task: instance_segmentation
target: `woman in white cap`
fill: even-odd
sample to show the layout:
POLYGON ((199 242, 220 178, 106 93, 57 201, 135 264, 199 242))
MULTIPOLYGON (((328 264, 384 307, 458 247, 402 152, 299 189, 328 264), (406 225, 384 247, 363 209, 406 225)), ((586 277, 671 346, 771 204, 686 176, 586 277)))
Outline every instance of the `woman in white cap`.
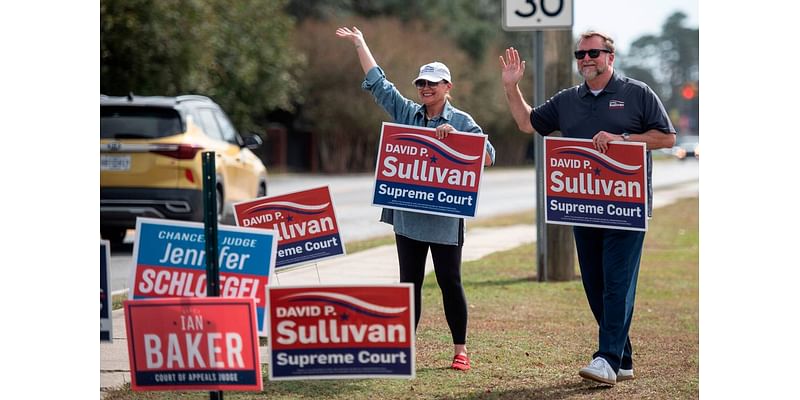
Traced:
MULTIPOLYGON (((441 216, 384 208, 380 221, 393 224, 399 261, 400 281, 413 283, 415 292, 415 327, 419 323, 421 308, 421 292, 428 249, 430 248, 437 280, 442 293, 445 314, 454 343, 454 356, 451 368, 459 370, 467 370, 471 368, 466 346, 466 338, 468 310, 465 293, 461 281, 461 258, 464 234, 464 218, 441 216)), ((402 96, 393 83, 387 79, 384 72, 377 64, 366 43, 362 33, 356 28, 341 27, 335 32, 338 37, 352 41, 355 46, 362 69, 366 75, 362 88, 371 92, 375 99, 390 115, 395 123, 434 128, 439 139, 445 138, 453 131, 485 134, 470 115, 452 106, 448 100, 453 83, 449 69, 442 62, 433 62, 422 66, 418 76, 413 81, 422 105, 402 96)), ((495 149, 487 140, 485 165, 493 165, 495 160, 495 149)))

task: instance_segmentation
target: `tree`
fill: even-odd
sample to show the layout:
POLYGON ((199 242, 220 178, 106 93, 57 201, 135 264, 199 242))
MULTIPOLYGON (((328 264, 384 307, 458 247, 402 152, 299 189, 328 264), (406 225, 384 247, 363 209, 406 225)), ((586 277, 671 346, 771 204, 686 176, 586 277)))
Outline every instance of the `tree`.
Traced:
POLYGON ((300 60, 288 45, 294 26, 293 19, 284 14, 285 0, 243 0, 232 2, 224 0, 191 1, 115 0, 101 0, 101 90, 104 94, 121 95, 131 92, 138 94, 171 96, 190 92, 210 96, 222 106, 240 128, 256 129, 259 121, 271 110, 277 108, 291 109, 298 88, 294 73, 300 60))
POLYGON ((684 23, 687 16, 681 12, 676 12, 667 18, 662 27, 661 35, 644 35, 632 43, 630 51, 622 60, 620 67, 628 75, 649 84, 659 94, 667 110, 677 110, 683 107, 680 89, 688 82, 699 82, 699 29, 685 27, 684 23))
POLYGON ((210 17, 214 25, 214 35, 211 41, 205 44, 206 51, 214 55, 214 61, 206 72, 210 86, 200 88, 225 105, 232 118, 240 122, 240 126, 250 129, 261 129, 255 117, 262 117, 274 109, 279 108, 291 110, 299 89, 296 70, 300 65, 300 61, 291 45, 291 37, 294 32, 294 21, 283 12, 286 1, 252 0, 213 0, 210 17))
POLYGON ((346 17, 355 17, 374 18, 381 17, 398 19, 406 24, 412 24, 437 37, 442 35, 450 39, 470 56, 471 61, 479 61, 497 36, 497 25, 500 21, 501 3, 493 0, 443 0, 432 2, 428 0, 376 0, 368 1, 346 0, 290 0, 287 8, 288 12, 300 21, 307 19, 328 20, 340 20, 346 17))
POLYGON ((471 61, 470 56, 446 36, 432 34, 422 23, 405 23, 397 18, 367 18, 353 18, 343 21, 307 19, 299 26, 295 47, 308 61, 302 73, 303 91, 301 98, 305 99, 296 118, 304 122, 291 124, 313 133, 320 160, 320 169, 326 172, 342 172, 369 171, 374 169, 380 126, 383 121, 392 122, 388 116, 360 86, 364 78, 356 53, 350 44, 335 37, 333 33, 339 25, 356 26, 363 31, 376 60, 403 95, 419 103, 416 89, 410 82, 418 73, 419 66, 435 60, 442 61, 450 67, 453 76, 452 105, 471 114, 488 135, 498 154, 498 165, 518 165, 525 161, 530 137, 519 132, 508 110, 500 78, 497 56, 502 51, 499 44, 493 44, 479 61, 471 61), (430 40, 435 36, 435 46, 430 40))
POLYGON ((103 0, 100 4, 101 39, 100 46, 100 76, 101 92, 110 95, 123 95, 133 92, 144 95, 173 94, 185 91, 188 86, 204 85, 197 73, 197 65, 206 65, 212 62, 211 54, 205 53, 197 44, 210 40, 211 33, 204 19, 208 12, 206 5, 201 2, 166 2, 147 0, 103 0))
MULTIPOLYGON (((347 172, 372 170, 375 165, 380 128, 383 121, 391 121, 385 111, 376 105, 370 94, 361 88, 364 75, 354 49, 350 43, 337 38, 333 33, 342 21, 308 19, 298 27, 299 33, 295 45, 300 53, 305 55, 308 61, 302 75, 304 104, 301 118, 308 121, 308 128, 313 132, 320 159, 320 169, 325 172, 347 172)), ((428 37, 420 26, 403 24, 398 19, 374 18, 369 20, 357 18, 348 20, 347 25, 357 25, 364 35, 377 61, 389 78, 404 95, 416 101, 416 90, 410 82, 417 73, 420 65, 438 59, 450 65, 459 65, 466 62, 464 55, 457 50, 447 50, 453 47, 452 43, 442 43, 442 48, 429 46, 428 37)), ((466 73, 464 69, 458 67, 453 78, 456 83, 460 78, 457 72, 466 73)))

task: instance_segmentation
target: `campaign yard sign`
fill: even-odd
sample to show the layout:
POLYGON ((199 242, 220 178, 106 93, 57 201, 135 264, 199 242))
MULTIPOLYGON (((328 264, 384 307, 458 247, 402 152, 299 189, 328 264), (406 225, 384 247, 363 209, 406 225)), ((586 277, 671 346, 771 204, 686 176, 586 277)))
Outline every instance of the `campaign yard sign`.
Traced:
POLYGON ((444 216, 472 218, 476 215, 479 188, 483 170, 485 148, 487 137, 481 134, 454 132, 441 140, 436 138, 435 129, 388 123, 383 122, 376 167, 372 205, 390 208, 444 216))
POLYGON ((224 390, 261 391, 263 387, 258 337, 256 333, 256 309, 255 298, 178 298, 147 300, 128 300, 124 302, 132 391, 156 390, 224 390))
MULTIPOLYGON (((144 218, 137 218, 136 235, 134 246, 134 268, 132 269, 130 299, 149 299, 171 297, 206 297, 207 282, 206 277, 205 232, 203 223, 144 218)), ((266 288, 275 263, 276 233, 270 230, 218 225, 218 259, 221 297, 256 299, 259 333, 266 334, 265 319, 266 288)))
POLYGON ((579 139, 552 137, 545 137, 545 151, 546 223, 643 231, 647 231, 647 182, 645 144, 616 141, 610 144, 606 153, 602 153, 595 149, 590 139, 579 139))
POLYGON ((235 219, 238 226, 272 229, 277 233, 278 240, 277 247, 276 270, 280 270, 290 266, 309 263, 328 258, 345 255, 345 247, 340 235, 332 199, 328 186, 316 188, 275 196, 259 198, 251 201, 234 204, 235 219))
POLYGON ((407 283, 369 286, 314 286, 272 287, 268 288, 269 312, 269 380, 330 379, 385 378, 415 378, 415 358, 414 307, 412 285, 407 283))
POLYGON ((110 253, 110 241, 101 239, 100 242, 100 341, 104 341, 111 342, 113 328, 111 312, 111 300, 112 292, 111 294, 109 267, 110 253))

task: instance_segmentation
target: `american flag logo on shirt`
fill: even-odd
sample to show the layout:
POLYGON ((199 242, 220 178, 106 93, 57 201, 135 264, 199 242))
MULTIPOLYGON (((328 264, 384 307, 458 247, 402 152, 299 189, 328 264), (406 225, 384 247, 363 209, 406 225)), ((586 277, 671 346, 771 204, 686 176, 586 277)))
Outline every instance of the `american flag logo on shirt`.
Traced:
POLYGON ((624 109, 624 102, 619 100, 610 100, 609 103, 609 109, 624 109))

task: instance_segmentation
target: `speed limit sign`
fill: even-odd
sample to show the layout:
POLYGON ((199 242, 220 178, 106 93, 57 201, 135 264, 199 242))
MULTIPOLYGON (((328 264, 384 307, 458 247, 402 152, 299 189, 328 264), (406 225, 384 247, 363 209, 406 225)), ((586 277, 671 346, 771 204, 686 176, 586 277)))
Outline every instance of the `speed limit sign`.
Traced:
POLYGON ((519 30, 524 30, 528 31, 550 29, 571 29, 573 24, 573 0, 503 0, 503 29, 508 31, 519 30))

